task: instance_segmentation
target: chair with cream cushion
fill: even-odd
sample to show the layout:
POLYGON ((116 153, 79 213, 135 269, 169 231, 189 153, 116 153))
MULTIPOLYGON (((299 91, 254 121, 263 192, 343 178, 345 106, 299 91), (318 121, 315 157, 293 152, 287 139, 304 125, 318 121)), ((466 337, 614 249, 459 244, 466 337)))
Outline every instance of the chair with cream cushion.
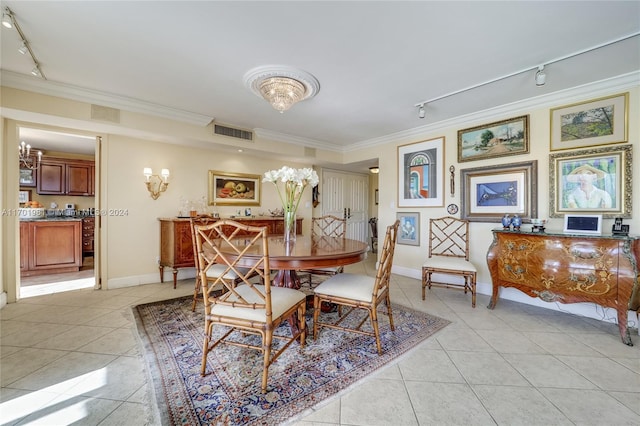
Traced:
POLYGON ((397 236, 399 221, 387 227, 385 238, 375 278, 362 274, 343 273, 332 276, 314 289, 314 323, 313 328, 314 340, 318 335, 319 327, 325 327, 359 333, 375 337, 378 354, 382 353, 378 321, 378 305, 384 301, 387 309, 391 330, 394 330, 393 319, 389 291, 391 271, 397 236), (337 310, 339 317, 334 323, 320 322, 321 311, 320 307, 323 302, 336 304, 340 307, 349 307, 344 316, 341 309, 337 310), (368 315, 356 326, 351 327, 342 325, 345 318, 358 309, 368 310, 368 315), (374 331, 362 330, 362 327, 368 318, 374 331))
MULTIPOLYGON (((332 215, 326 215, 319 217, 312 217, 312 228, 311 230, 312 240, 321 239, 326 237, 345 238, 346 236, 346 220, 332 215)), ((326 276, 332 276, 343 272, 344 268, 343 266, 336 266, 334 267, 321 267, 310 269, 299 270, 297 274, 308 274, 308 278, 309 286, 311 286, 313 275, 326 276)))
MULTIPOLYGON (((197 250, 194 226, 198 225, 201 226, 213 223, 220 220, 208 217, 198 217, 194 218, 190 218, 190 225, 196 273, 194 293, 192 307, 192 311, 195 311, 197 301, 200 297, 202 288, 198 261, 197 260, 197 250)), ((225 265, 215 264, 210 267, 207 272, 207 277, 210 282, 215 281, 226 269, 225 265)), ((240 277, 232 270, 230 270, 222 277, 226 280, 235 284, 241 281, 240 277)), ((249 270, 246 268, 239 268, 244 274, 249 270)), ((213 286, 208 286, 209 291, 213 291, 213 286)))
POLYGON ((263 353, 262 380, 261 391, 266 393, 269 366, 298 338, 300 342, 300 348, 304 347, 306 330, 305 314, 306 308, 306 295, 298 290, 281 287, 272 287, 271 282, 267 228, 244 225, 231 220, 221 220, 212 224, 194 227, 201 281, 203 289, 205 312, 205 324, 201 375, 205 376, 208 353, 221 343, 258 350, 263 353), (276 331, 282 322, 291 319, 296 319, 297 327, 288 335, 280 330, 276 331), (227 291, 216 297, 208 291, 210 286, 222 285, 227 291), (227 328, 215 342, 212 331, 215 324, 227 328), (207 274, 211 268, 218 268, 220 264, 224 268, 214 280, 207 274), (272 352, 272 344, 274 339, 282 340, 284 343, 272 352), (232 282, 223 277, 232 272, 239 277, 232 282), (258 335, 262 339, 260 344, 250 340, 248 335, 258 335))
POLYGON ((472 295, 472 307, 476 306, 476 276, 477 270, 474 264, 469 261, 469 221, 450 217, 445 217, 430 219, 429 232, 429 248, 428 257, 422 267, 422 297, 424 301, 426 288, 436 287, 453 288, 465 291, 465 295, 469 290, 472 295), (433 274, 437 274, 442 281, 433 281, 433 274), (454 282, 453 277, 461 277, 463 282, 454 282))

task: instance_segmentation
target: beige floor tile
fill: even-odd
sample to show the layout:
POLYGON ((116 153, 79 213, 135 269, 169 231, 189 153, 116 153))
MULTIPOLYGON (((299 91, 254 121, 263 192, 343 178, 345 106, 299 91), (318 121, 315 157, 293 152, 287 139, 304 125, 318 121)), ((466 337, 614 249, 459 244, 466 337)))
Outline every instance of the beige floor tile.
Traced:
POLYGON ((543 332, 522 332, 525 336, 538 345, 543 348, 549 353, 560 355, 593 356, 599 356, 600 353, 576 339, 572 336, 563 332, 541 333, 543 332))
MULTIPOLYGON (((97 425, 118 407, 123 402, 106 399, 88 398, 75 396, 61 395, 51 401, 45 406, 26 417, 21 423, 28 424, 51 425, 67 425, 74 424, 97 425)), ((137 424, 133 421, 130 426, 134 426, 137 424)))
POLYGON ((575 334, 574 337, 581 342, 597 351, 603 355, 609 357, 619 357, 640 359, 640 336, 632 336, 632 341, 635 346, 628 346, 623 344, 619 333, 617 331, 614 333, 605 333, 603 332, 587 334, 575 334))
POLYGON ((503 354, 503 357, 523 376, 535 387, 565 388, 588 389, 597 389, 597 386, 552 355, 534 354, 503 354))
POLYGON ((99 424, 99 426, 121 426, 144 425, 148 424, 146 420, 148 415, 147 412, 148 409, 144 405, 139 403, 124 402, 120 405, 103 420, 99 424))
POLYGON ((302 418, 297 424, 308 426, 315 425, 339 425, 340 423, 341 401, 339 397, 336 397, 327 402, 322 403, 321 406, 313 407, 311 412, 302 418))
POLYGON ((446 383, 422 383, 407 381, 406 385, 412 404, 413 409, 420 425, 495 425, 494 421, 482 405, 468 384, 446 383))
POLYGON ((87 352, 118 355, 123 355, 131 351, 137 344, 136 339, 131 329, 127 328, 120 328, 118 329, 110 330, 88 343, 76 349, 80 352, 87 352))
POLYGON ((499 425, 519 426, 542 425, 572 425, 572 422, 536 389, 528 387, 498 386, 476 385, 472 388, 485 408, 499 425))
POLYGON ((97 339, 106 334, 110 333, 113 330, 102 327, 76 326, 72 326, 70 329, 53 337, 38 342, 33 345, 33 347, 40 348, 64 350, 75 350, 97 339))
POLYGON ((488 330, 478 329, 477 332, 482 338, 498 352, 503 354, 514 353, 548 353, 545 349, 533 342, 520 331, 498 330, 488 330))
POLYGON ((366 426, 387 425, 391 426, 406 425, 417 425, 418 423, 412 408, 410 400, 402 381, 376 379, 372 379, 364 382, 341 398, 341 410, 340 423, 346 425, 359 425, 366 426), (381 397, 383 388, 384 390, 384 398, 381 397))
POLYGON ((94 326, 98 326, 116 328, 128 327, 132 325, 134 320, 131 309, 129 306, 119 310, 109 310, 106 314, 93 318, 85 323, 83 325, 94 326))
POLYGON ((501 355, 496 353, 474 352, 453 351, 448 354, 462 375, 469 384, 474 385, 484 384, 489 385, 520 386, 531 386, 514 368, 509 365, 501 355))
POLYGON ((570 420, 576 424, 597 426, 608 425, 614 425, 618 426, 625 425, 636 425, 640 424, 640 415, 630 410, 621 403, 603 391, 589 390, 559 389, 539 388, 540 392, 550 401, 570 420))
POLYGON ((445 329, 438 333, 435 337, 442 347, 444 349, 448 351, 467 351, 490 352, 495 352, 495 349, 484 340, 475 330, 464 327, 462 328, 447 326, 445 329))
POLYGON ((639 394, 636 392, 608 392, 611 396, 623 404, 628 408, 640 416, 640 411, 639 394))
POLYGON ((2 388, 0 392, 0 398, 1 408, 0 410, 2 425, 14 425, 19 423, 21 419, 28 416, 44 407, 59 396, 57 393, 46 392, 42 391, 34 392, 23 390, 7 388, 2 388))
POLYGON ((12 386, 15 381, 35 372, 48 365, 56 360, 65 356, 67 352, 63 351, 42 349, 26 348, 21 348, 21 350, 17 351, 12 354, 2 358, 2 363, 0 381, 2 386, 12 386))
POLYGON ((77 396, 85 396, 112 399, 122 401, 126 401, 145 383, 146 377, 143 370, 143 366, 139 359, 130 357, 119 357, 102 368, 96 369, 82 376, 82 380, 65 392, 77 396))
POLYGON ((636 392, 640 393, 640 374, 636 373, 614 361, 607 358, 560 356, 558 359, 604 390, 612 391, 631 392, 636 392))
POLYGON ((400 361, 398 365, 401 373, 405 381, 423 381, 434 382, 457 383, 464 383, 465 381, 445 351, 441 350, 429 350, 419 349, 411 352, 407 357, 400 361))

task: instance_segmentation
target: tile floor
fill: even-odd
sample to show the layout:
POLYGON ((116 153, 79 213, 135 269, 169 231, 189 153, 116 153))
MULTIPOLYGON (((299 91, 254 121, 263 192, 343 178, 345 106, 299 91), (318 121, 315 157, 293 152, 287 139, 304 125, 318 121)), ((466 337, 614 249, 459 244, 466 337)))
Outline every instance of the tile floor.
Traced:
MULTIPOLYGON (((454 290, 434 289, 427 293, 427 301, 421 301, 419 280, 393 275, 393 301, 452 320, 451 324, 397 361, 299 421, 296 425, 556 425, 640 425, 640 338, 633 329, 634 348, 621 344, 616 325, 504 300, 493 311, 486 309, 488 297, 479 294, 477 308, 471 309, 469 295, 454 290)), ((23 299, 0 310, 0 421, 2 425, 144 425, 148 413, 146 378, 135 335, 131 306, 192 293, 193 280, 183 280, 175 291, 168 283, 105 291, 81 290, 23 299)), ((374 273, 374 259, 371 255, 368 261, 347 268, 349 272, 374 273)))

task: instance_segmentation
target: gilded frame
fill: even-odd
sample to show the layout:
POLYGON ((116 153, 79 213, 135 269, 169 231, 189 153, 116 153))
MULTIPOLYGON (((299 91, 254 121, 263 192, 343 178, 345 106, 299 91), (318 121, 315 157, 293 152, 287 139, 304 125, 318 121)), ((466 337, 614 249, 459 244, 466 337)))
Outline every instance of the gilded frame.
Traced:
POLYGON ((525 222, 537 217, 537 160, 527 162, 515 163, 498 166, 488 166, 461 170, 461 218, 469 221, 488 222, 500 222, 505 213, 516 214, 525 222))
POLYGON ((628 104, 629 92, 619 94, 550 109, 550 150, 553 151, 584 148, 591 146, 599 146, 611 144, 628 142, 628 104))
POLYGON ((619 146, 612 146, 575 151, 550 154, 549 176, 550 190, 550 217, 562 217, 568 213, 595 214, 602 214, 603 218, 631 218, 632 202, 632 144, 619 146), (595 191, 588 191, 580 190, 581 186, 590 184, 595 187, 595 191), (587 199, 585 192, 592 193, 587 199))
POLYGON ((525 115, 457 131, 458 139, 458 162, 474 161, 477 160, 529 153, 529 115, 525 115))
POLYGON ((398 207, 444 207, 444 148, 445 136, 421 142, 398 146, 398 207))
POLYGON ((261 202, 261 175, 235 173, 231 173, 209 170, 208 181, 208 205, 235 206, 259 206, 261 202), (237 189, 245 189, 241 192, 237 189), (233 183, 233 189, 230 187, 233 183))
POLYGON ((419 246, 420 244, 420 212, 397 212, 397 219, 400 221, 400 225, 398 229, 397 243, 406 245, 419 246))

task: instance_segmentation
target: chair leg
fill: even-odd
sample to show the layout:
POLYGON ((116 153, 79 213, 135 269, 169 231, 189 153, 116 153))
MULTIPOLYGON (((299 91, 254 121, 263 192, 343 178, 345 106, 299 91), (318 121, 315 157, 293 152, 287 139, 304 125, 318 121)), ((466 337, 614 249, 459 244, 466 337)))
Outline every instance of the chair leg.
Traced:
POLYGON ((195 286, 193 300, 192 308, 192 312, 194 312, 197 304, 197 299, 201 290, 200 280, 200 276, 196 274, 195 286))
POLYGON ((209 349, 210 342, 212 329, 212 324, 207 321, 205 323, 205 333, 203 347, 203 352, 201 366, 201 376, 204 376, 206 371, 207 357, 209 349))
POLYGON ((476 304, 476 274, 474 273, 471 277, 471 283, 472 303, 472 307, 475 308, 476 304))
POLYGON ((390 326, 390 328, 393 332, 395 329, 395 328, 393 320, 392 308, 391 307, 390 295, 387 291, 386 299, 386 303, 388 314, 390 326))
POLYGON ((377 349, 379 355, 382 355, 381 340, 380 342, 379 328, 377 316, 377 310, 375 306, 373 306, 373 307, 369 309, 369 313, 371 321, 374 331, 377 349))
POLYGON ((426 294, 426 288, 428 284, 430 290, 431 286, 430 284, 431 280, 431 273, 429 272, 424 268, 423 267, 422 274, 422 300, 425 300, 426 294))
POLYGON ((267 330, 263 337, 264 342, 263 345, 263 350, 264 354, 263 359, 263 366, 262 383, 261 390, 262 388, 262 393, 266 393, 268 376, 268 370, 270 362, 271 350, 272 336, 273 330, 267 330))
POLYGON ((319 296, 315 295, 314 296, 314 302, 313 323, 313 339, 315 340, 317 339, 318 331, 318 325, 320 309, 320 303, 319 296))
POLYGON ((306 300, 305 303, 301 304, 298 309, 298 315, 300 335, 299 339, 301 348, 304 347, 307 333, 306 320, 305 313, 306 315, 306 300))

